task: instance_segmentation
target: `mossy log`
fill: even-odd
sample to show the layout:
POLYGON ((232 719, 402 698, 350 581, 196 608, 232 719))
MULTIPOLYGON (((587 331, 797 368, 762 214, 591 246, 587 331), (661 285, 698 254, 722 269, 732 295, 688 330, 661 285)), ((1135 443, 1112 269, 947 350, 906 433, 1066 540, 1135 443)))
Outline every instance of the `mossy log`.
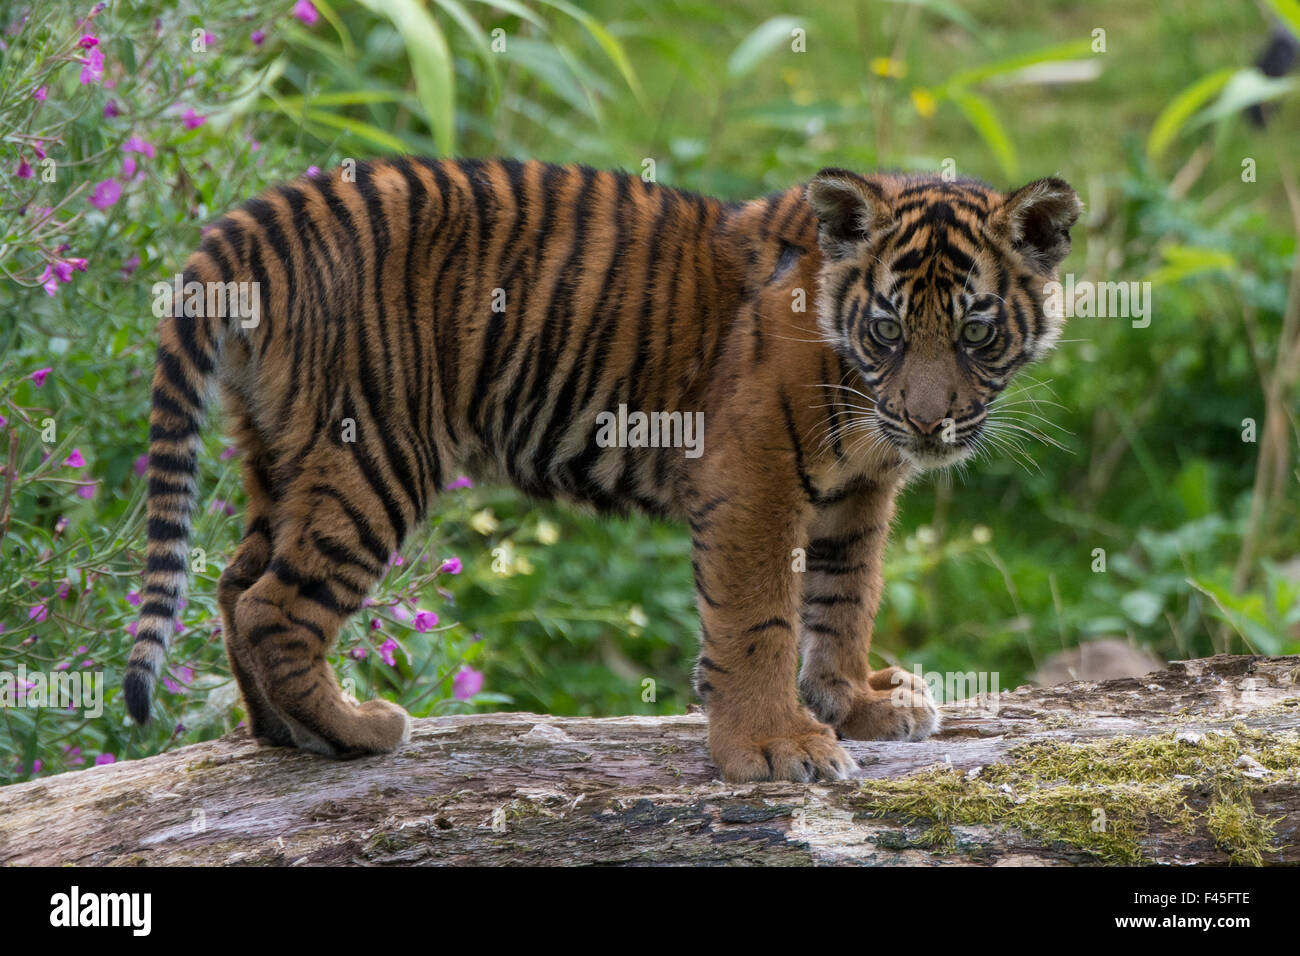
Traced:
POLYGON ((704 716, 560 718, 513 713, 417 719, 410 743, 395 754, 340 763, 287 749, 262 748, 241 733, 142 759, 0 788, 0 863, 60 865, 203 864, 862 864, 1299 863, 1300 851, 1300 658, 1220 657, 1178 663, 1144 678, 1016 690, 980 700, 983 710, 949 703, 940 735, 921 743, 847 742, 862 778, 843 783, 730 785, 719 781, 706 753, 704 716))

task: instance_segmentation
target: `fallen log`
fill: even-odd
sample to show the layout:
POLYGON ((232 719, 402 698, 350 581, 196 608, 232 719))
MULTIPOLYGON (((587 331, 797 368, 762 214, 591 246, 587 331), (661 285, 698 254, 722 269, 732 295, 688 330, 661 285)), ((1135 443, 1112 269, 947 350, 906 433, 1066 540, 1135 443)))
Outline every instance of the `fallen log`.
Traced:
POLYGON ((260 747, 241 732, 144 759, 73 772, 0 789, 0 865, 262 864, 865 864, 1298 863, 1300 847, 1300 657, 1220 656, 1175 664, 1142 678, 1027 688, 945 705, 943 730, 925 743, 845 742, 862 769, 860 778, 842 783, 730 785, 720 781, 707 756, 704 716, 569 718, 507 713, 417 719, 409 745, 394 754, 340 763, 288 749, 260 747))

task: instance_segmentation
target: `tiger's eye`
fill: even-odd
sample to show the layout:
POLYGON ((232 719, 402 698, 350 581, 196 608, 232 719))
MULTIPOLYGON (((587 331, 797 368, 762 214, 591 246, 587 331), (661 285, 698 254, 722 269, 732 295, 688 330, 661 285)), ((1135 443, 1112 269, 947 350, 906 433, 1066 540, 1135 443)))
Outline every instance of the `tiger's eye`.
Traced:
POLYGON ((873 335, 880 341, 884 343, 894 343, 902 337, 902 328, 898 321, 886 318, 874 321, 871 327, 873 335))
POLYGON ((986 343, 992 335, 992 328, 989 324, 984 322, 973 321, 965 324, 961 333, 963 341, 970 345, 978 345, 986 343))

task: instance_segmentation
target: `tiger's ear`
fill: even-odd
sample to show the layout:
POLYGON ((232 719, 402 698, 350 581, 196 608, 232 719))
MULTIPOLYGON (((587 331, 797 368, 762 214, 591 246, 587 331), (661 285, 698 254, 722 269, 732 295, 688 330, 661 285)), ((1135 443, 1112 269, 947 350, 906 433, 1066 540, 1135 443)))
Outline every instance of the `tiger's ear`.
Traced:
POLYGON ((824 254, 831 259, 844 258, 890 223, 893 219, 885 195, 879 187, 858 174, 838 168, 822 169, 806 187, 806 198, 819 220, 818 240, 824 254))
POLYGON ((1052 274, 1071 249, 1069 229, 1075 224, 1082 209, 1082 203, 1072 187, 1060 178, 1044 178, 1028 184, 1009 194, 992 218, 994 228, 1008 238, 1033 269, 1044 274, 1052 274))

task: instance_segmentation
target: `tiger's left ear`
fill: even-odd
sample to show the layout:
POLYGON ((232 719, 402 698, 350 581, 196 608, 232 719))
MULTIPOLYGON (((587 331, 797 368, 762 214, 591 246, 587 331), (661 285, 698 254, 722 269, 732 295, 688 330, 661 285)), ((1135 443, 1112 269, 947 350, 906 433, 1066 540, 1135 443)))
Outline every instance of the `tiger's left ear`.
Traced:
POLYGON ((873 238, 893 220, 887 199, 878 185, 855 173, 840 168, 824 168, 810 181, 804 195, 819 219, 818 242, 828 259, 840 259, 851 255, 859 245, 873 238))
POLYGON ((1073 188, 1063 180, 1054 177, 1041 179, 1026 185, 1008 195, 1000 208, 992 217, 992 226, 1007 237, 1035 271, 1051 275, 1071 249, 1069 229, 1075 224, 1082 209, 1082 203, 1073 188))

